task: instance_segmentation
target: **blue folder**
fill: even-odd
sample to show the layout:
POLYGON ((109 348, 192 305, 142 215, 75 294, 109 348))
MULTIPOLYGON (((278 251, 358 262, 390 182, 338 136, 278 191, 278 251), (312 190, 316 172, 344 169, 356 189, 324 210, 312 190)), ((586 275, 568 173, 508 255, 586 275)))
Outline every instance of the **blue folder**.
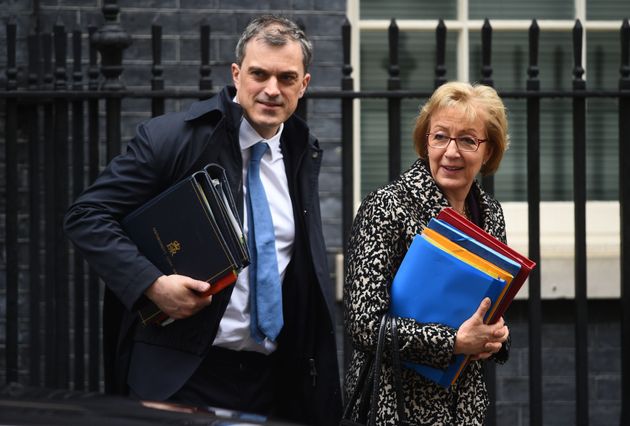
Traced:
POLYGON ((432 218, 428 223, 427 227, 434 230, 450 240, 461 246, 471 252, 481 257, 507 272, 513 276, 516 277, 521 268, 521 265, 482 243, 472 238, 443 220, 432 218))
MULTIPOLYGON (((398 317, 415 319, 418 323, 438 323, 457 328, 474 313, 483 299, 488 296, 494 305, 506 284, 504 280, 495 278, 430 243, 421 235, 417 235, 414 239, 397 272, 392 284, 391 293, 391 313, 398 317)), ((466 355, 457 355, 455 360, 445 371, 422 364, 405 363, 406 367, 410 368, 446 388, 453 382, 466 359, 466 355)))

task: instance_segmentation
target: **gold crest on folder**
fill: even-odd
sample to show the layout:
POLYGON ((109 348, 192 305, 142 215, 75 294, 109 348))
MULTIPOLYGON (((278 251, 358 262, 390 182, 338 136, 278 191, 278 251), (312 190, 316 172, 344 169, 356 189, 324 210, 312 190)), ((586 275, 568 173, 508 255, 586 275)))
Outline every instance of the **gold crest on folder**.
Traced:
POLYGON ((181 244, 176 240, 167 244, 167 249, 170 255, 173 256, 178 252, 181 250, 181 244))

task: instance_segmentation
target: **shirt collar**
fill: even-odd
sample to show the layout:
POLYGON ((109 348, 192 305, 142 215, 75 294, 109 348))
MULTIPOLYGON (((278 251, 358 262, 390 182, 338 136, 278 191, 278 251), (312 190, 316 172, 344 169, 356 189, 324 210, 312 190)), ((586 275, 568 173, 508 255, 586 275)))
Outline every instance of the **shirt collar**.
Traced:
MULTIPOLYGON (((265 139, 261 136, 258 133, 251 125, 243 115, 240 125, 239 132, 239 142, 241 151, 245 151, 252 147, 255 144, 262 141, 268 144, 271 154, 271 160, 274 161, 278 159, 278 157, 282 155, 280 148, 280 139, 284 127, 284 123, 281 124, 276 134, 271 139, 265 139)), ((236 95, 231 100, 238 105, 238 99, 236 95)))
POLYGON ((282 132, 284 128, 284 123, 281 124, 277 133, 269 139, 266 139, 260 136, 256 130, 250 124, 244 116, 240 124, 239 135, 239 142, 241 150, 243 151, 248 149, 258 142, 263 141, 269 145, 271 154, 271 160, 273 161, 277 160, 280 155, 281 157, 280 144, 280 140, 282 132))

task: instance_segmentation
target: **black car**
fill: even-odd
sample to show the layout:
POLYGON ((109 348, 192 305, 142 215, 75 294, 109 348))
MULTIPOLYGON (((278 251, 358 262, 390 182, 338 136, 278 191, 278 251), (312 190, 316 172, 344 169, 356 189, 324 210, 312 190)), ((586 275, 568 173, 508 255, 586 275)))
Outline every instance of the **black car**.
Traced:
POLYGON ((0 422, 1 426, 52 425, 73 426, 77 425, 100 426, 191 425, 214 425, 218 426, 247 425, 289 426, 290 424, 268 420, 262 416, 212 407, 198 407, 154 401, 140 401, 123 397, 77 391, 31 388, 13 383, 0 389, 0 422))

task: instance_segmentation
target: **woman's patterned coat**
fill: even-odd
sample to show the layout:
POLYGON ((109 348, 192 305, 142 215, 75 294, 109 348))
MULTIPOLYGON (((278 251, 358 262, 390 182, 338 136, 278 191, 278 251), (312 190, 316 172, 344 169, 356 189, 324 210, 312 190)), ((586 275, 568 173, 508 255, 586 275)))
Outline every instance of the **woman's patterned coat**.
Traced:
MULTIPOLYGON (((449 204, 445 196, 436 185, 424 160, 418 160, 395 181, 369 194, 362 203, 354 222, 349 247, 346 280, 344 290, 345 312, 345 326, 352 339, 354 349, 345 384, 346 402, 353 390, 368 353, 374 351, 381 316, 390 309, 390 287, 394 276, 414 236, 420 233, 427 223, 449 204)), ((425 379, 417 373, 403 368, 402 376, 405 408, 409 421, 414 424, 439 425, 481 425, 489 402, 486 388, 482 375, 482 362, 476 361, 469 364, 454 385, 447 390, 425 379)), ((401 359, 445 369, 452 358, 456 329, 438 324, 421 324, 411 319, 400 319, 398 327, 401 359)), ((391 371, 386 356, 378 399, 377 425, 398 425, 395 409, 396 397, 392 381, 391 371)), ((505 241, 505 225, 501 207, 498 202, 483 192, 475 181, 482 221, 482 227, 500 240, 505 241)), ((494 358, 503 363, 507 358, 508 342, 494 358)))

